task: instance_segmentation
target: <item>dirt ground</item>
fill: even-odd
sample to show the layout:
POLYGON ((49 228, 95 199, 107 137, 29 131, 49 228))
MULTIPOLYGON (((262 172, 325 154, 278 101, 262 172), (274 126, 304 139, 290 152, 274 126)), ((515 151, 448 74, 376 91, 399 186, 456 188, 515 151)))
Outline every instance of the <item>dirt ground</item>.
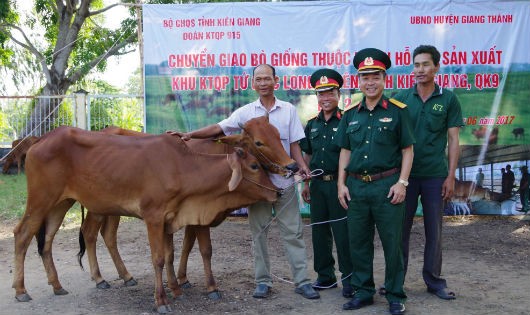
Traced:
MULTIPOLYGON (((527 314, 530 307, 530 228, 529 221, 521 221, 522 216, 503 217, 467 216, 446 218, 444 229, 444 260, 443 273, 450 287, 458 295, 455 301, 443 301, 426 292, 421 276, 423 249, 423 224, 419 218, 414 226, 411 244, 411 261, 405 287, 408 297, 407 314, 475 314, 527 314)), ((119 235, 120 250, 128 269, 138 281, 138 286, 124 288, 102 243, 98 243, 98 255, 103 274, 113 287, 107 290, 97 290, 87 271, 81 270, 76 260, 78 230, 76 226, 66 226, 59 231, 54 242, 54 257, 63 287, 71 293, 65 296, 54 296, 37 253, 35 241, 30 246, 26 260, 25 285, 33 300, 27 303, 16 302, 11 286, 13 267, 13 239, 12 232, 15 222, 0 222, 0 314, 153 314, 153 274, 144 224, 140 221, 131 219, 120 226, 119 235)), ((195 248, 190 259, 188 275, 194 287, 185 290, 184 296, 174 301, 173 314, 329 314, 353 312, 357 314, 388 314, 386 299, 376 295, 374 305, 355 311, 343 311, 341 305, 347 301, 338 289, 322 291, 320 300, 307 300, 296 294, 290 280, 291 274, 274 224, 269 236, 272 273, 277 277, 270 298, 259 300, 251 297, 254 288, 253 273, 252 242, 246 218, 230 218, 212 231, 214 253, 213 268, 222 296, 220 301, 211 301, 206 297, 201 259, 195 248)), ((374 267, 376 284, 382 284, 384 273, 383 255, 379 240, 375 239, 376 249, 374 267)), ((311 230, 307 227, 304 231, 307 247, 310 277, 316 279, 312 267, 311 230)), ((176 253, 180 252, 182 231, 175 235, 176 253)), ((86 256, 83 264, 88 268, 86 256)))

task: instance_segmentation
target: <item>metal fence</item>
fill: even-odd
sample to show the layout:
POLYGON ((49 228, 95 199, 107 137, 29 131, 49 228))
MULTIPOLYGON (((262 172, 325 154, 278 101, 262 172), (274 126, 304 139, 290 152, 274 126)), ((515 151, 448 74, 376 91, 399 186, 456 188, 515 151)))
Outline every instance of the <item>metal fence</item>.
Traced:
POLYGON ((63 125, 79 127, 90 130, 99 130, 111 125, 143 132, 145 119, 142 96, 124 94, 114 95, 105 95, 71 94, 56 96, 0 96, 0 147, 10 147, 13 140, 22 138, 31 135, 40 136, 57 127, 63 125))

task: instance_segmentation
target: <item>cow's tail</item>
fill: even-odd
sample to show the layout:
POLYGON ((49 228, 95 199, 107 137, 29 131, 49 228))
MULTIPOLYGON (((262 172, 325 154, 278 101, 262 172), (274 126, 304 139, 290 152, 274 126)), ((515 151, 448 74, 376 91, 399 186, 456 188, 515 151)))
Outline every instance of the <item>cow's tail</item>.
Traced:
POLYGON ((38 253, 42 258, 43 254, 43 249, 45 244, 46 224, 44 220, 37 234, 36 235, 37 245, 38 253))
POLYGON ((82 230, 82 228, 84 221, 84 207, 85 206, 81 205, 81 225, 79 233, 79 241, 80 249, 77 255, 79 264, 82 269, 84 270, 84 268, 82 262, 82 257, 83 257, 86 250, 85 242, 82 230))

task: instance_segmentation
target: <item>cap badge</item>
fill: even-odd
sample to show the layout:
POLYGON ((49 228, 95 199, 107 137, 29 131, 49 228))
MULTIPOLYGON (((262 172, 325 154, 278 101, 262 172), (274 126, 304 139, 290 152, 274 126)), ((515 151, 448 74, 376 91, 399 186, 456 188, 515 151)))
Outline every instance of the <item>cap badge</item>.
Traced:
POLYGON ((364 62, 365 66, 368 65, 366 66, 370 66, 374 65, 374 61, 372 57, 367 57, 364 62))
POLYGON ((327 77, 326 76, 322 76, 320 79, 320 83, 323 84, 328 84, 328 82, 329 82, 327 77))

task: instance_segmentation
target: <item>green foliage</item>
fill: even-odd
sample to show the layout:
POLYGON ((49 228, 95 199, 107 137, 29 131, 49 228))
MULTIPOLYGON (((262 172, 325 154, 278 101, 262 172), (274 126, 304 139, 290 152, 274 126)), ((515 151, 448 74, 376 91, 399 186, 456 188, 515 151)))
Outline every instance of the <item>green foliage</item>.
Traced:
MULTIPOLYGON (((12 220, 21 218, 25 211, 27 198, 26 177, 24 173, 19 175, 0 175, 0 220, 12 220)), ((81 215, 80 206, 77 202, 68 212, 63 221, 63 225, 69 223, 74 223, 79 224, 81 220, 81 215)))
POLYGON ((25 210, 26 196, 27 196, 26 187, 26 179, 25 175, 0 175, 0 219, 12 219, 21 217, 25 210))

